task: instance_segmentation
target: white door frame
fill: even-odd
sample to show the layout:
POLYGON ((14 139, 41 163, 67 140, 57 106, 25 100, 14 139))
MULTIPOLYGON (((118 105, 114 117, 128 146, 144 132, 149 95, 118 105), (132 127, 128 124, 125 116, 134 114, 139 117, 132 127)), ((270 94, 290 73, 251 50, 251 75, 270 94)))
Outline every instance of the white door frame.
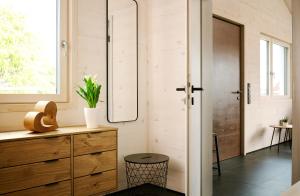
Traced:
POLYGON ((212 58, 213 60, 212 37, 213 34, 212 29, 212 0, 188 0, 188 81, 190 82, 188 93, 190 100, 192 96, 195 98, 193 107, 191 104, 191 100, 188 101, 188 106, 189 110, 188 115, 188 143, 187 154, 188 158, 187 195, 192 196, 212 196, 212 95, 212 58), (204 90, 198 94, 191 94, 191 84, 196 86, 200 85, 204 90))
POLYGON ((299 54, 300 50, 300 38, 299 34, 300 30, 300 1, 298 0, 294 0, 292 1, 293 7, 293 16, 292 14, 293 20, 293 47, 292 51, 293 53, 292 57, 293 65, 293 134, 292 142, 293 140, 292 149, 292 185, 300 180, 300 124, 299 120, 300 112, 300 76, 299 78, 300 70, 300 58, 299 54))

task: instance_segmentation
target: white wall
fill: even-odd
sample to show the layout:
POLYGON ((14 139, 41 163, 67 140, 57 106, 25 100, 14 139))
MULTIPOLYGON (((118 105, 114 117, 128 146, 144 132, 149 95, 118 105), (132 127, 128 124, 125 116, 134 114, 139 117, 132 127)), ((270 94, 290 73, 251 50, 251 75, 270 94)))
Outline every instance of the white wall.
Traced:
MULTIPOLYGON (((143 152, 147 152, 147 107, 146 103, 147 97, 147 88, 146 37, 146 12, 145 4, 143 0, 138 1, 140 14, 139 17, 140 22, 139 29, 139 55, 139 119, 134 122, 114 124, 109 124, 106 119, 106 53, 105 34, 106 30, 105 23, 105 0, 78 0, 77 12, 75 8, 74 18, 75 20, 74 24, 75 36, 73 42, 70 46, 74 51, 75 61, 70 68, 71 87, 71 103, 67 109, 63 109, 60 105, 57 118, 59 126, 74 125, 84 125, 83 107, 86 105, 80 97, 74 93, 77 85, 82 84, 81 81, 84 74, 97 74, 99 82, 104 86, 100 97, 104 102, 99 104, 101 109, 101 117, 99 123, 114 126, 119 128, 118 137, 119 175, 119 184, 120 188, 124 188, 126 184, 123 157, 128 154, 143 152)), ((23 118, 26 112, 11 112, 3 110, 0 114, 0 130, 2 131, 23 129, 23 118)), ((29 110, 32 106, 28 107, 18 106, 13 107, 17 110, 25 111, 29 110)))
MULTIPOLYGON (((245 92, 247 83, 251 83, 252 87, 251 95, 252 99, 252 103, 248 106, 245 102, 245 125, 244 130, 245 134, 244 153, 246 153, 266 147, 270 144, 272 134, 272 130, 269 125, 278 123, 285 115, 291 118, 292 108, 292 99, 277 99, 260 96, 260 68, 259 47, 260 33, 266 34, 289 43, 292 43, 292 18, 290 13, 283 0, 213 0, 213 12, 214 14, 244 25, 244 36, 245 42, 244 51, 245 80, 244 92, 245 92)), ((276 134, 274 141, 278 142, 278 137, 276 134)), ((244 95, 245 100, 247 100, 246 92, 244 95)))
POLYGON ((168 180, 168 187, 183 192, 185 191, 186 143, 187 126, 186 117, 186 105, 184 104, 185 92, 175 92, 176 87, 182 87, 186 84, 187 54, 186 52, 187 48, 187 1, 183 0, 148 0, 148 6, 149 10, 148 19, 149 46, 148 59, 149 63, 148 74, 149 79, 148 83, 149 93, 149 114, 148 118, 149 122, 148 145, 150 152, 154 152, 166 154, 170 157, 170 164, 168 180))

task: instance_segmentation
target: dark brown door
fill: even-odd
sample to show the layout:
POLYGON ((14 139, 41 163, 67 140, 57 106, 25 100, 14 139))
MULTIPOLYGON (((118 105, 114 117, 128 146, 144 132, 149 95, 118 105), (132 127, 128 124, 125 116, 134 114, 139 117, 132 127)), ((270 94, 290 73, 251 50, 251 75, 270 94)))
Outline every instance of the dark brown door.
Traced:
POLYGON ((214 60, 213 89, 213 131, 219 136, 219 143, 220 159, 222 160, 241 155, 241 148, 240 113, 240 79, 241 33, 241 27, 237 25, 215 18, 213 20, 213 56, 214 60))

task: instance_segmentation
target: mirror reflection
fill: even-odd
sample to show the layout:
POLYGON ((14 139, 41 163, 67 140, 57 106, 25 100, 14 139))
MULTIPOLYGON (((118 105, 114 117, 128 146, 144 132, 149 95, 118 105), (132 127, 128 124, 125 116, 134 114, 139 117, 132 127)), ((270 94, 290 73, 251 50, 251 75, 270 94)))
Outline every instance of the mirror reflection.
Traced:
POLYGON ((138 19, 137 10, 137 3, 133 0, 107 0, 107 54, 108 102, 108 122, 123 122, 136 120, 138 116, 138 74, 138 40, 137 23, 138 19))

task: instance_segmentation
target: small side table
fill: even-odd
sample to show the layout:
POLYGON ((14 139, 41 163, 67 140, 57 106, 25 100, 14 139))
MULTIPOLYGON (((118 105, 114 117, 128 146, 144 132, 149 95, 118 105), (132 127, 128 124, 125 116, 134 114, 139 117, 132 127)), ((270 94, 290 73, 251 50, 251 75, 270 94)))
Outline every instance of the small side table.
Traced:
POLYGON ((273 128, 273 132, 271 140, 270 149, 271 149, 274 136, 274 134, 276 130, 277 129, 279 133, 278 143, 277 146, 278 144, 277 151, 279 152, 280 145, 281 139, 281 135, 282 129, 285 129, 286 131, 284 140, 286 141, 287 139, 291 140, 289 142, 290 148, 291 150, 291 144, 292 132, 293 126, 290 124, 289 124, 285 126, 279 125, 272 125, 269 127, 273 128))
POLYGON ((128 188, 134 187, 140 185, 147 183, 149 183, 165 188, 167 183, 167 179, 168 167, 169 157, 165 155, 152 153, 138 153, 140 154, 135 154, 129 155, 124 158, 126 166, 126 172, 128 188))

